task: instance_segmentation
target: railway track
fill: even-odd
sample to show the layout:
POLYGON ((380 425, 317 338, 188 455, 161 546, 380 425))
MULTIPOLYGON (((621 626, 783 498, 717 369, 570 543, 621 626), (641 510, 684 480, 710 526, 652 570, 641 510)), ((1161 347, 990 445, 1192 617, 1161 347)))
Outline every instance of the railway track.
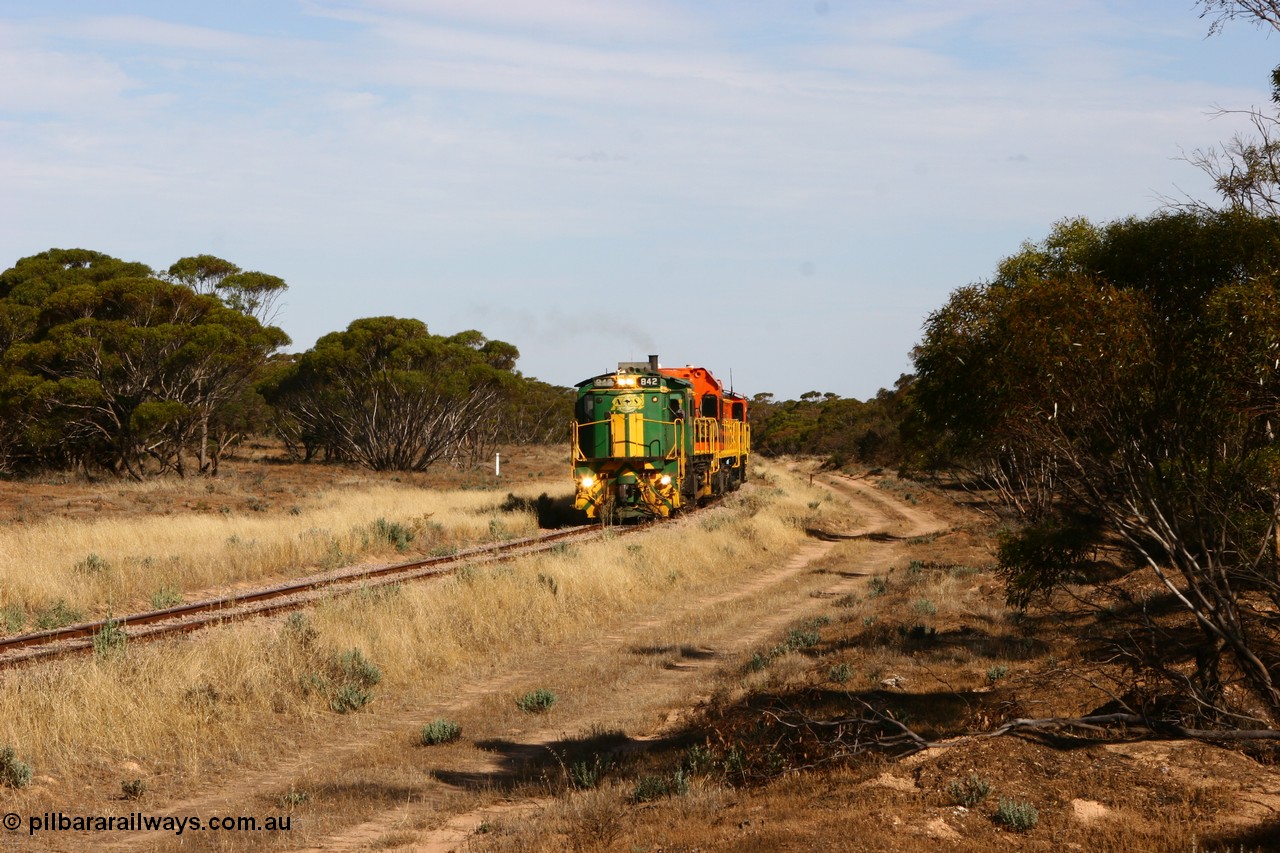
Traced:
MULTIPOLYGON (((291 582, 165 608, 10 637, 0 638, 0 669, 93 650, 95 638, 105 631, 122 631, 129 641, 157 639, 229 622, 260 617, 307 606, 325 598, 420 579, 447 576, 465 565, 501 562, 555 549, 571 542, 588 541, 602 536, 603 528, 595 524, 568 528, 550 533, 473 548, 449 555, 393 565, 361 569, 349 569, 301 578, 291 582)), ((643 529, 647 524, 610 529, 621 535, 643 529)))

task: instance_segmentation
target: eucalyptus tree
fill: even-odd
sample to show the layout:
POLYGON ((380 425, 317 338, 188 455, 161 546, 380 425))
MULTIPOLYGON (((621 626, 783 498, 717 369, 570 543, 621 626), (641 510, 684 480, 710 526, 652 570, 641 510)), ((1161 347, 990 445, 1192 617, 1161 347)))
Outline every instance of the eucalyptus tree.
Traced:
POLYGON ((158 278, 143 264, 127 263, 94 251, 56 249, 24 259, 0 275, 0 313, 4 347, 0 351, 0 408, 7 426, 2 435, 10 465, 26 464, 100 466, 136 479, 154 469, 186 472, 185 454, 195 454, 201 473, 214 473, 218 450, 210 448, 210 435, 221 408, 242 393, 269 353, 289 342, 284 333, 208 294, 158 278))
POLYGON ((217 295, 227 306, 253 317, 264 325, 273 322, 276 302, 287 288, 285 281, 279 277, 255 271, 245 271, 233 263, 211 255, 200 255, 181 259, 170 266, 165 276, 166 280, 189 287, 198 294, 217 295))
POLYGON ((305 446, 308 458, 319 448, 332 457, 354 462, 375 470, 424 470, 440 459, 461 453, 496 412, 506 393, 518 380, 512 370, 519 352, 511 345, 470 331, 449 337, 433 335, 420 320, 375 316, 353 321, 345 331, 327 334, 293 363, 284 365, 263 390, 287 423, 291 442, 305 446))
MULTIPOLYGON (((914 352, 916 424, 956 457, 969 459, 1036 523, 1038 536, 1066 511, 1115 532, 1200 628, 1196 672, 1181 685, 1208 708, 1223 710, 1226 696, 1218 672, 1225 655, 1252 695, 1274 714, 1280 713, 1280 691, 1271 676, 1280 659, 1272 616, 1280 606, 1277 521, 1280 506, 1280 260, 1280 221, 1241 214, 1180 213, 1120 221, 1098 229, 1071 222, 1004 263, 994 281, 959 289, 927 322, 924 339, 914 352)), ((1014 566, 1015 595, 1056 582, 1055 571, 1073 564, 1068 556, 1014 566)), ((1059 551, 1086 543, 1088 539, 1058 538, 1059 551)), ((1044 549, 1006 552, 1050 556, 1044 549)))

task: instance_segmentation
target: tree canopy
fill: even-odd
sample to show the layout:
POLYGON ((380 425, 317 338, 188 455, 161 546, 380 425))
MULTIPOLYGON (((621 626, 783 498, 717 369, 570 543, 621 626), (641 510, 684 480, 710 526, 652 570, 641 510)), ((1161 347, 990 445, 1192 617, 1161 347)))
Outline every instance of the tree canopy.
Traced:
POLYGON ((478 437, 518 382, 513 370, 519 351, 508 343, 489 339, 473 330, 447 337, 430 334, 421 320, 374 316, 353 321, 345 331, 324 335, 311 350, 283 368, 264 389, 270 402, 279 409, 282 432, 296 452, 308 459, 321 450, 330 458, 352 461, 375 470, 423 470, 443 457, 459 453, 478 437))
POLYGON ((754 395, 749 411, 752 427, 752 444, 756 451, 770 455, 807 453, 827 456, 829 464, 836 467, 855 462, 873 466, 898 465, 904 458, 899 426, 909 402, 909 391, 912 377, 903 375, 892 389, 882 389, 873 397, 865 401, 812 391, 802 394, 799 400, 776 401, 771 393, 763 392, 754 395))
POLYGON ((219 431, 219 417, 226 405, 249 387, 254 374, 270 353, 289 342, 286 334, 218 298, 157 277, 150 268, 83 249, 53 250, 23 259, 0 275, 0 470, 39 466, 98 466, 139 479, 150 469, 185 471, 185 455, 195 455, 202 472, 215 468, 219 446, 209 447, 219 431))
MULTIPOLYGON (((937 454, 965 461, 995 484, 1036 524, 1061 523, 1064 510, 1115 531, 1194 617, 1204 635, 1202 700, 1210 707, 1221 707, 1223 692, 1204 672, 1215 669, 1219 654, 1230 654, 1258 700, 1280 712, 1280 695, 1270 675, 1280 658, 1258 652, 1269 616, 1280 604, 1276 528, 1280 504, 1280 449, 1275 442, 1280 394, 1280 221, 1240 213, 1179 212, 1097 226, 1078 220, 1060 224, 1048 238, 1002 263, 993 281, 956 290, 947 304, 928 318, 924 339, 916 349, 915 432, 931 441, 937 454)), ((1053 583, 1053 565, 1040 565, 1016 578, 1026 588, 1053 583)))

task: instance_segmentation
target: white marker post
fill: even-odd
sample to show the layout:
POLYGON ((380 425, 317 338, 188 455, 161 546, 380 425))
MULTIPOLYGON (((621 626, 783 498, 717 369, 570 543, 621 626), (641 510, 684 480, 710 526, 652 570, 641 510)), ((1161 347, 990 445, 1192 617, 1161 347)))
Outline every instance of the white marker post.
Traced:
POLYGON ((500 477, 500 453, 495 453, 495 477, 500 477))

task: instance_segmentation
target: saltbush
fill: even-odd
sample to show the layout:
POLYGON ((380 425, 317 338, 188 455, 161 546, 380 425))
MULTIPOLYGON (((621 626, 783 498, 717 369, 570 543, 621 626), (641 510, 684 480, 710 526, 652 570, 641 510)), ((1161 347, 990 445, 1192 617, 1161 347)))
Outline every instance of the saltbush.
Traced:
POLYGON ((422 745, 439 745, 457 740, 461 735, 461 727, 458 723, 441 718, 439 718, 423 726, 420 735, 422 745))
POLYGON ((10 746, 5 746, 0 752, 0 784, 10 787, 17 788, 25 787, 30 784, 33 774, 31 764, 22 761, 18 758, 15 750, 10 746))
POLYGON ((521 711, 528 713, 541 713, 550 709, 557 700, 556 694, 547 688, 538 688, 519 697, 514 701, 521 711))
POLYGON ((1027 831, 1038 824, 1038 811, 1030 802, 1013 800, 1001 797, 995 817, 996 821, 1003 824, 1016 831, 1027 831))

